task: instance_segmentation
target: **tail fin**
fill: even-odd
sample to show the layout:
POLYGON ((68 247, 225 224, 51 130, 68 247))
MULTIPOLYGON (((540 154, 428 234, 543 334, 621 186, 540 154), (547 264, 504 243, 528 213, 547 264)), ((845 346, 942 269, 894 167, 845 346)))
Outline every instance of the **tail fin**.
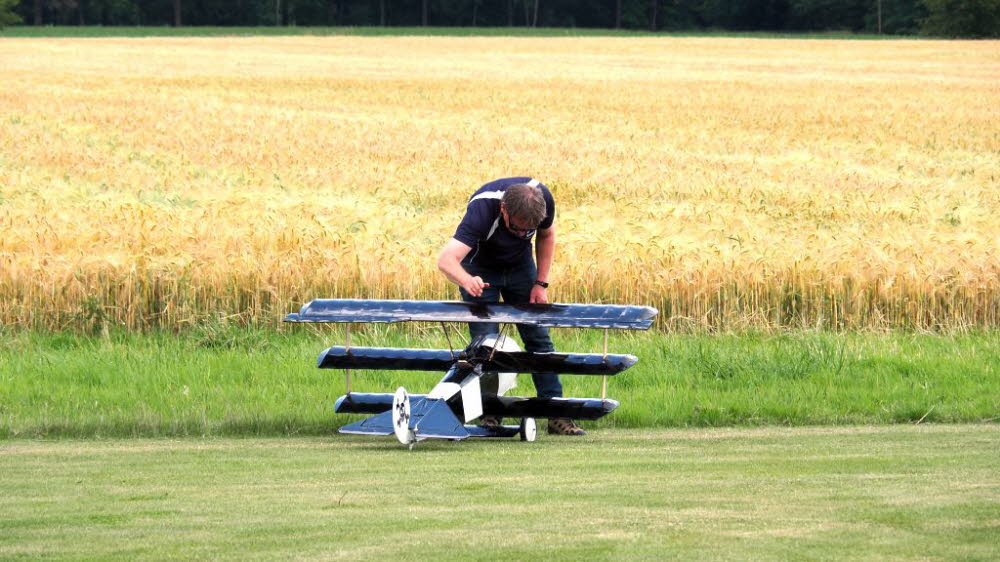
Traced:
POLYGON ((428 438, 466 439, 470 434, 465 428, 464 423, 455 415, 446 401, 437 399, 416 398, 411 403, 411 417, 410 426, 418 439, 428 438))

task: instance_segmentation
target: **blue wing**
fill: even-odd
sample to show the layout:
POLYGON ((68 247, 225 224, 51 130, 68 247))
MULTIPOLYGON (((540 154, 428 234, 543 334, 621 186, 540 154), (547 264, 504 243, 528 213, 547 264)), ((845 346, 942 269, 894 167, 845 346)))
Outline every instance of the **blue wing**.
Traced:
MULTIPOLYGON (((618 401, 607 399, 553 398, 530 398, 484 394, 482 403, 484 415, 504 417, 523 417, 552 418, 563 417, 582 420, 596 420, 614 411, 619 405, 618 401)), ((365 413, 378 415, 345 427, 359 426, 383 415, 387 416, 384 426, 376 435, 387 435, 392 433, 391 412, 393 394, 371 393, 351 393, 338 398, 335 407, 335 413, 365 413)), ((414 415, 416 403, 427 400, 424 395, 411 395, 411 420, 414 415)))
POLYGON ((340 299, 316 299, 305 305, 298 314, 290 314, 284 320, 288 322, 315 323, 379 323, 412 322, 510 323, 546 327, 607 328, 644 330, 650 328, 658 311, 653 307, 639 306, 573 304, 492 304, 449 301, 366 300, 340 299))
MULTIPOLYGON (((476 356, 483 372, 550 373, 592 375, 613 375, 632 367, 638 360, 635 356, 626 354, 546 353, 513 352, 483 350, 482 354, 476 356)), ((351 347, 333 346, 321 353, 318 360, 318 368, 407 370, 420 371, 448 371, 459 358, 447 350, 351 347)))

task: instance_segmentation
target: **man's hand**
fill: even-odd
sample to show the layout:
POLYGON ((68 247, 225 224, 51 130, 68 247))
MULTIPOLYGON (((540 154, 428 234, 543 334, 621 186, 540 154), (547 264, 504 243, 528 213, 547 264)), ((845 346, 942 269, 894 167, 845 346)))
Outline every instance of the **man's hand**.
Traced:
POLYGON ((547 289, 536 284, 531 290, 529 302, 532 303, 548 303, 547 293, 547 289))
POLYGON ((462 283, 462 288, 473 297, 478 297, 482 296, 483 290, 489 286, 489 283, 484 282, 480 276, 470 276, 468 280, 462 283))

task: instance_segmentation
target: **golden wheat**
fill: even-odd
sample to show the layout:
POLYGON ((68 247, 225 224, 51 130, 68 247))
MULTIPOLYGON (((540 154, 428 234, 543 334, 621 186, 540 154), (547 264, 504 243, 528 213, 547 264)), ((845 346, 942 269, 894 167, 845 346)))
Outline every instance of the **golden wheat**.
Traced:
POLYGON ((557 200, 558 245, 550 295, 554 300, 647 303, 662 308, 665 327, 755 328, 779 326, 959 328, 1000 326, 1000 42, 794 40, 702 38, 255 37, 175 39, 0 39, 0 324, 56 328, 71 326, 179 327, 212 314, 234 315, 246 321, 269 321, 315 297, 456 298, 436 269, 436 254, 456 226, 468 195, 482 183, 505 175, 531 175, 550 185, 557 200))

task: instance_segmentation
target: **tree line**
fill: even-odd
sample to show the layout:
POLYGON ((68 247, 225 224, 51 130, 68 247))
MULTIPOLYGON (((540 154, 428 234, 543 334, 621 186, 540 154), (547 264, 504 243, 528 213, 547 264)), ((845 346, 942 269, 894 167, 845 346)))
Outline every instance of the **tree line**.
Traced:
POLYGON ((925 34, 956 37, 1000 37, 1000 0, 0 0, 0 24, 20 22, 31 25, 175 26, 449 26, 607 28, 659 31, 711 30, 792 32, 837 31, 895 34, 925 34))

